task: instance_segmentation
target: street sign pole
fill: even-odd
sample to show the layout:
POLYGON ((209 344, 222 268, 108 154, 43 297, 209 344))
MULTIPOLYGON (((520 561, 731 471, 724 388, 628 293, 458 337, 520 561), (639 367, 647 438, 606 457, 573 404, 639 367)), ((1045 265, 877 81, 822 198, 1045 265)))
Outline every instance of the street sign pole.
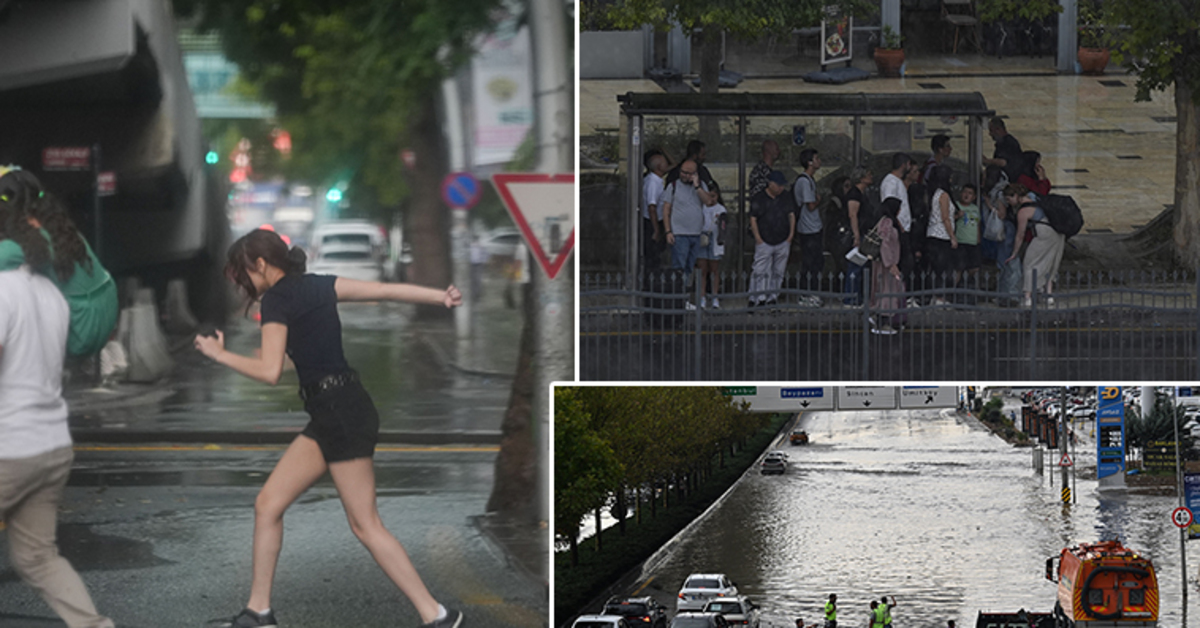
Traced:
MULTIPOLYGON (((539 173, 575 172, 574 155, 573 76, 569 76, 567 60, 572 58, 566 40, 565 5, 557 0, 531 0, 529 5, 531 30, 533 35, 536 89, 535 120, 539 173)), ((540 521, 549 522, 549 451, 551 420, 549 412, 551 382, 574 380, 575 335, 574 322, 574 272, 566 272, 553 279, 536 271, 532 276, 532 293, 535 322, 533 421, 537 426, 538 486, 538 512, 540 521)))
MULTIPOLYGON (((1177 499, 1180 508, 1186 508, 1182 466, 1180 456, 1180 442, 1175 390, 1173 390, 1169 406, 1174 432, 1177 490, 1177 499)), ((1180 526, 1180 545, 1182 596, 1182 608, 1187 609, 1186 547, 1187 533, 1188 526, 1180 526)), ((1146 415, 1145 404, 1149 402, 1152 408, 1157 397, 1152 396, 1147 399, 1143 394, 1143 415, 1146 415)), ((1191 522, 1189 517, 1189 526, 1191 522)))

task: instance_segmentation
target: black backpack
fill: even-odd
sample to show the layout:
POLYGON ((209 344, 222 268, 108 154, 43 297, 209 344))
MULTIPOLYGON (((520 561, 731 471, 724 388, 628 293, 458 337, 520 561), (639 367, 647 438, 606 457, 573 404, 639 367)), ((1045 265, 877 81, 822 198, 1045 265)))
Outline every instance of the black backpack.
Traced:
MULTIPOLYGON (((1074 199, 1070 195, 1050 194, 1041 197, 1035 205, 1041 207, 1046 217, 1046 221, 1038 221, 1047 224, 1058 233, 1069 238, 1079 233, 1084 223, 1081 211, 1074 199)), ((1026 203, 1021 206, 1029 205, 1032 203, 1026 203)))

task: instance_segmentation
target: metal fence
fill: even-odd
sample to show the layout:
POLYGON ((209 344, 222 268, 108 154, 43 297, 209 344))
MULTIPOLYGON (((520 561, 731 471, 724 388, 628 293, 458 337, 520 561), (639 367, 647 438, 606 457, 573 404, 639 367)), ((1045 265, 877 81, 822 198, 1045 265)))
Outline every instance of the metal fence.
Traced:
MULTIPOLYGON (((749 274, 721 273, 718 283, 720 308, 701 295, 702 284, 674 271, 634 277, 618 274, 583 275, 580 288, 580 378, 586 380, 792 381, 799 380, 1007 381, 1133 379, 1183 380, 1200 379, 1200 279, 1194 272, 1062 272, 1053 283, 1053 295, 1041 294, 1025 305, 1020 294, 997 293, 998 277, 992 272, 956 279, 926 275, 907 277, 905 294, 878 294, 871 300, 847 290, 844 275, 786 276, 774 305, 750 307, 748 302, 770 296, 764 291, 750 291, 749 274), (886 309, 871 306, 874 299, 896 295, 901 307, 886 309), (884 328, 889 319, 895 334, 884 328)), ((870 287, 869 267, 861 282, 870 287)))

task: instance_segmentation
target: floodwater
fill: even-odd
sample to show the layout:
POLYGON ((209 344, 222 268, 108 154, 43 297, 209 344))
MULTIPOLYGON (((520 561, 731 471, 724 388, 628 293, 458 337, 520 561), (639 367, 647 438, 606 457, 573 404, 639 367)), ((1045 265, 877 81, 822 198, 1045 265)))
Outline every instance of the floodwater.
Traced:
POLYGON ((1185 626, 1188 615, 1195 626, 1200 545, 1187 556, 1190 613, 1183 614, 1180 563, 1180 536, 1169 517, 1178 502, 1173 495, 1150 495, 1127 490, 1096 490, 1093 443, 1081 442, 1075 457, 1082 470, 1075 484, 1077 502, 1064 510, 1060 494, 1060 479, 1034 473, 1031 448, 1012 448, 975 421, 948 410, 809 413, 799 423, 812 436, 810 446, 777 445, 789 454, 790 465, 785 475, 762 476, 752 469, 721 501, 650 560, 636 585, 674 610, 675 594, 688 573, 724 572, 762 607, 762 626, 792 626, 796 617, 817 622, 829 593, 839 595, 839 624, 857 626, 867 622, 869 600, 893 594, 899 603, 892 613, 897 626, 945 627, 947 618, 971 627, 978 611, 1051 611, 1055 603, 1056 585, 1044 578, 1045 561, 1067 545, 1116 537, 1154 561, 1160 586, 1160 626, 1185 626))

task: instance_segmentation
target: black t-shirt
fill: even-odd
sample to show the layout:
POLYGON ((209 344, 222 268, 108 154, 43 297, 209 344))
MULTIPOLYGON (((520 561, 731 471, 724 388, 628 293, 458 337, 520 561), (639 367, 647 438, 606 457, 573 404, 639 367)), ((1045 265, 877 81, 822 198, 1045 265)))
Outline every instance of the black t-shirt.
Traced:
POLYGON ((1013 136, 1009 134, 996 141, 993 159, 1006 159, 1006 164, 1003 169, 1008 176, 1010 181, 1015 182, 1020 175, 1024 172, 1024 161, 1022 149, 1017 139, 1013 136))
POLYGON ((343 353, 340 321, 337 310, 337 297, 335 289, 336 276, 307 274, 285 276, 263 294, 261 300, 261 323, 282 323, 288 327, 286 353, 294 361, 301 386, 318 383, 324 376, 346 372, 349 368, 343 353))
POLYGON ((869 222, 868 209, 865 204, 865 199, 862 191, 856 186, 851 186, 850 190, 845 195, 845 211, 847 215, 846 224, 850 226, 851 222, 849 213, 850 203, 852 200, 858 202, 857 217, 860 236, 866 234, 875 225, 869 222))
POLYGON ((785 190, 778 196, 772 199, 765 189, 751 199, 751 217, 755 219, 757 223, 759 234, 765 243, 772 245, 776 245, 786 241, 791 231, 789 216, 796 213, 796 206, 790 191, 785 190))

